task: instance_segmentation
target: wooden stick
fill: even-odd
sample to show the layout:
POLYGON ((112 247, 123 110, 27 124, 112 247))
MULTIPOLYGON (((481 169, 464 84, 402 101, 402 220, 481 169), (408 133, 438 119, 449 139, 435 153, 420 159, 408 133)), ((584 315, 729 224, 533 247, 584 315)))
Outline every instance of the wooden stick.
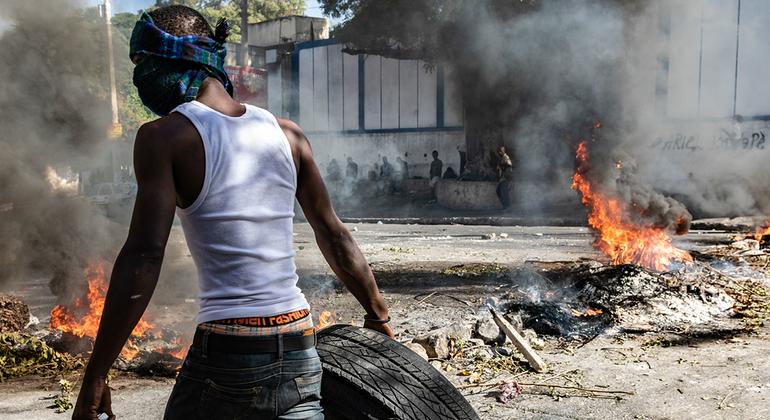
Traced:
POLYGON ((431 293, 417 301, 414 305, 417 305, 425 301, 436 294, 437 292, 435 292, 435 291, 431 293))
MULTIPOLYGON (((609 394, 636 395, 634 391, 616 390, 609 390, 585 388, 577 386, 560 385, 543 383, 535 383, 515 382, 522 387, 539 387, 550 388, 567 389, 598 394, 609 394)), ((477 387, 488 387, 499 386, 503 384, 503 381, 491 381, 486 383, 462 385, 455 387, 458 389, 463 389, 477 387)))
POLYGON ((617 394, 632 395, 636 395, 634 391, 614 390, 610 390, 594 389, 586 388, 575 386, 557 385, 553 384, 535 383, 526 383, 518 382, 519 386, 545 387, 550 388, 569 389, 581 391, 586 392, 604 394, 617 394))
POLYGON ((495 309, 490 307, 489 309, 494 319, 497 324, 507 337, 509 337, 517 349, 522 353, 533 369, 537 372, 542 372, 547 370, 547 365, 537 354, 528 343, 509 322, 499 315, 495 309))

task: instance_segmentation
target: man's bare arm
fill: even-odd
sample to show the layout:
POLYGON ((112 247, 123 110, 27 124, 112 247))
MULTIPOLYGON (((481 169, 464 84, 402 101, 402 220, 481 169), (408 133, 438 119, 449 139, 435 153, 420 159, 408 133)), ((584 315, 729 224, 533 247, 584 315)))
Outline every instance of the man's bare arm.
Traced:
POLYGON ((135 143, 134 164, 138 187, 137 195, 127 239, 115 262, 106 298, 102 318, 87 373, 104 377, 120 352, 131 332, 143 314, 156 286, 167 241, 175 212, 176 198, 169 147, 151 128, 144 126, 138 131, 135 143))
MULTIPOLYGON (((297 199, 309 223, 313 229, 317 243, 324 257, 332 269, 363 307, 369 318, 384 320, 388 318, 388 309, 379 291, 372 271, 363 255, 349 231, 339 219, 335 213, 319 170, 315 163, 309 142, 300 128, 291 121, 279 120, 280 124, 290 141, 298 173, 297 199)), ((378 328, 373 324, 368 326, 392 334, 388 328, 378 328)))
MULTIPOLYGON (((98 407, 100 396, 104 388, 103 381, 133 329, 143 314, 154 291, 158 278, 165 248, 174 216, 176 200, 169 146, 154 129, 143 126, 137 134, 134 153, 134 163, 138 190, 128 237, 115 262, 93 351, 88 364, 73 418, 90 417, 98 407)), ((110 394, 106 390, 107 400, 110 394)))

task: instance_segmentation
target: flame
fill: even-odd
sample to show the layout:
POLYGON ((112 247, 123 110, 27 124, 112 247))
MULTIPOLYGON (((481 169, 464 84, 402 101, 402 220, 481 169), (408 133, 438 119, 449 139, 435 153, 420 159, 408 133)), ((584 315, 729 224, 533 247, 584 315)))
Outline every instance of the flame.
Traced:
POLYGON ((46 166, 45 172, 45 176, 48 183, 52 191, 57 192, 62 192, 69 193, 73 194, 77 192, 78 188, 78 180, 69 180, 66 178, 59 175, 54 168, 50 166, 46 166))
POLYGON ((673 246, 668 232, 663 228, 652 226, 642 226, 628 222, 628 206, 619 199, 606 196, 597 191, 585 174, 588 161, 588 153, 586 141, 579 143, 576 153, 577 169, 573 177, 572 188, 580 192, 582 203, 589 209, 588 224, 599 234, 593 246, 601 251, 610 258, 612 264, 634 264, 657 271, 665 271, 675 262, 692 262, 690 254, 673 246))
POLYGON ((754 239, 761 242, 763 237, 767 235, 770 235, 770 219, 769 219, 764 222, 762 226, 757 226, 755 229, 754 235, 754 239))
MULTIPOLYGON (((84 271, 84 275, 87 280, 87 291, 85 296, 75 299, 70 305, 58 305, 52 309, 51 314, 50 327, 80 337, 86 337, 95 338, 97 333, 104 306, 104 302, 108 286, 106 278, 106 264, 102 260, 88 264, 84 271)), ((142 337, 154 328, 153 324, 141 319, 131 333, 131 337, 142 337)), ((127 360, 133 359, 140 351, 130 338, 120 354, 127 360)))
MULTIPOLYGON (((189 349, 189 343, 183 336, 179 336, 171 343, 176 347, 167 347, 161 346, 153 350, 158 353, 168 354, 180 360, 184 360, 186 356, 189 349)), ((155 338, 160 338, 160 333, 155 333, 155 338)))
POLYGON ((584 311, 579 311, 575 309, 571 309, 573 316, 578 317, 592 317, 597 316, 603 314, 603 310, 601 309, 597 309, 589 308, 584 311))
POLYGON ((180 342, 176 342, 179 346, 177 350, 166 351, 166 353, 180 360, 184 360, 186 357, 189 347, 186 345, 182 344, 180 339, 180 342))
POLYGON ((336 323, 336 314, 333 312, 327 310, 323 310, 319 315, 318 324, 315 328, 318 330, 325 328, 336 323))

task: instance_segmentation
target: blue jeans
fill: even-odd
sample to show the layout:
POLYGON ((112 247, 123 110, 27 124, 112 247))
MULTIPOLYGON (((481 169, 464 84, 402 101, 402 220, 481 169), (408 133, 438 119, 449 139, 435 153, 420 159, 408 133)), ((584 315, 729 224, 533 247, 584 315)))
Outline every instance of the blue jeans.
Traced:
POLYGON ((322 367, 315 348, 283 353, 281 358, 278 354, 240 354, 207 352, 203 349, 192 346, 184 362, 166 407, 164 418, 169 420, 180 419, 301 419, 323 420, 324 416, 320 401, 322 367))

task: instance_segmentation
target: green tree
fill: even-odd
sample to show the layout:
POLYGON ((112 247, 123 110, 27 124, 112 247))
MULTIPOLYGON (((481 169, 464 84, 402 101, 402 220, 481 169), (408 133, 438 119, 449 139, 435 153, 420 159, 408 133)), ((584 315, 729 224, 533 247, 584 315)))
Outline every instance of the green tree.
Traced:
MULTIPOLYGON (((231 26, 231 35, 228 41, 236 43, 240 41, 241 30, 240 25, 240 0, 156 0, 156 7, 174 4, 180 4, 188 6, 200 11, 209 22, 214 24, 221 18, 226 18, 231 26)), ((256 23, 285 16, 300 15, 304 13, 305 8, 304 0, 249 0, 249 23, 256 23)))
MULTIPOLYGON (((136 129, 145 122, 154 119, 155 115, 142 104, 132 81, 133 65, 128 58, 129 41, 135 22, 139 17, 139 13, 116 13, 112 18, 114 51, 115 57, 120 119, 125 129, 126 138, 132 138, 136 129)), ((227 41, 237 43, 240 39, 240 0, 156 0, 155 7, 173 4, 183 4, 200 11, 213 26, 220 18, 227 18, 232 28, 231 37, 227 41)), ((304 10, 304 0, 249 0, 249 21, 253 23, 289 15, 302 14, 304 10)), ((94 9, 89 15, 91 19, 99 19, 94 9)))

